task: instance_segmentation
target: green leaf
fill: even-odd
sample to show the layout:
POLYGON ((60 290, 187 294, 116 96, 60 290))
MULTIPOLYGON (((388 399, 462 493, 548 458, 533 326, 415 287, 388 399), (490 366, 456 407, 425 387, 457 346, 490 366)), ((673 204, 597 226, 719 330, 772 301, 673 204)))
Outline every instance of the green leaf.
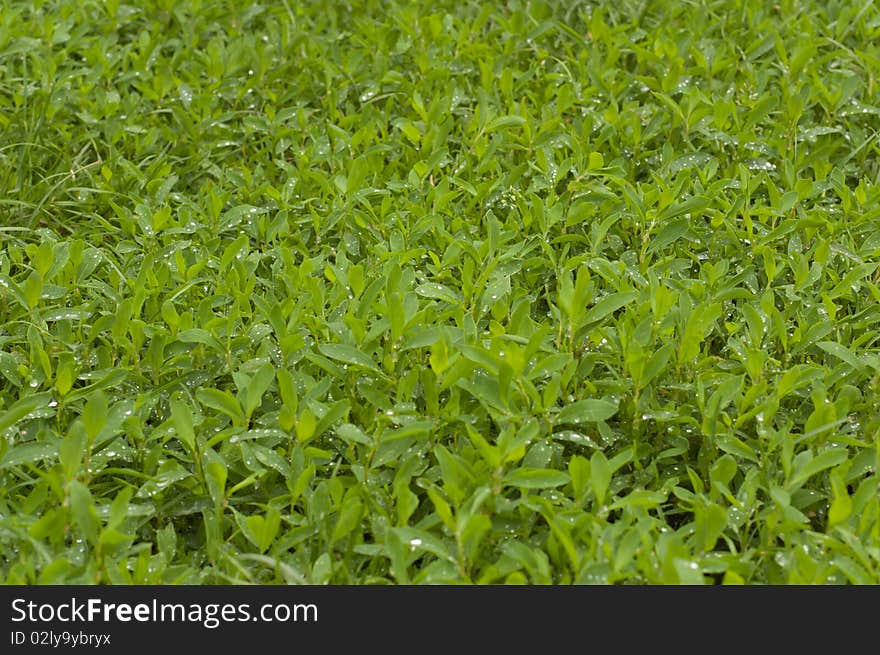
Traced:
POLYGON ((839 343, 830 341, 823 341, 815 344, 826 352, 848 364, 855 370, 861 372, 865 372, 868 368, 866 364, 852 353, 849 349, 839 343))
POLYGON ((28 307, 32 309, 36 307, 39 303, 44 286, 42 276, 35 270, 27 277, 21 287, 21 292, 28 307))
POLYGON ((266 212, 266 210, 252 205, 244 204, 233 207, 224 213, 217 228, 218 232, 222 233, 237 226, 245 219, 252 219, 257 216, 266 212))
POLYGON ((563 424, 575 424, 604 421, 616 414, 618 410, 618 406, 616 402, 600 399, 583 399, 585 400, 576 401, 563 407, 556 418, 556 423, 563 424))
POLYGON ((343 503, 331 537, 331 542, 336 542, 345 537, 355 530, 359 524, 363 515, 363 503, 357 497, 349 496, 343 503))
POLYGON ((314 436, 321 436, 335 424, 347 418, 350 408, 348 401, 341 400, 334 403, 321 417, 316 424, 314 432, 314 436))
POLYGON ((557 487, 566 484, 570 481, 570 476, 566 473, 558 470, 522 467, 512 471, 505 475, 504 480, 504 485, 528 489, 537 489, 557 487))
POLYGON ((641 381, 642 387, 648 384, 666 370, 667 365, 675 349, 674 344, 668 343, 660 347, 650 358, 644 369, 641 381))
POLYGON ((364 433, 358 426, 348 423, 344 423, 336 428, 335 433, 342 439, 350 443, 356 443, 368 446, 373 446, 373 440, 364 433))
POLYGON ((526 119, 520 116, 508 115, 510 116, 502 116, 494 119, 488 123, 485 129, 485 133, 492 133, 502 129, 522 126, 526 121, 526 119))
POLYGON ((826 449, 814 457, 809 458, 803 466, 793 472, 788 482, 788 488, 794 488, 800 486, 810 478, 824 470, 840 465, 847 459, 847 449, 842 447, 826 449))
POLYGON ((51 394, 47 392, 29 395, 18 400, 9 407, 0 413, 0 435, 19 421, 35 411, 39 408, 47 406, 52 400, 51 394))
POLYGON ((709 206, 711 201, 707 198, 703 196, 694 196, 682 202, 667 208, 657 218, 658 223, 664 223, 683 214, 697 214, 709 206))
POLYGON ((86 402, 81 416, 88 437, 90 441, 94 441, 103 428, 107 419, 108 411, 108 405, 106 395, 99 390, 90 395, 86 402))
POLYGON ((189 407, 179 400, 173 399, 170 402, 172 421, 177 436, 190 452, 195 452, 196 448, 195 435, 192 417, 189 407))
POLYGON ((344 344, 322 344, 317 347, 321 353, 329 358, 368 370, 375 373, 381 373, 376 364, 369 356, 356 348, 352 346, 344 344))
POLYGON ((3 289, 4 294, 9 293, 12 297, 20 306, 26 310, 31 308, 29 301, 21 287, 6 275, 0 274, 0 289, 3 289))
POLYGON ((678 352, 678 363, 683 364, 689 362, 699 354, 701 345, 722 313, 722 303, 714 303, 708 304, 704 303, 697 306, 688 317, 681 339, 678 352))
POLYGON ((230 417, 235 425, 245 425, 247 420, 242 408, 237 400, 233 395, 226 391, 210 388, 201 388, 196 393, 196 397, 201 403, 210 408, 221 412, 230 417))
POLYGON ((573 455, 569 461, 568 470, 571 480, 575 497, 580 497, 585 491, 587 486, 590 482, 591 474, 591 468, 589 460, 580 455, 573 455))
POLYGON ((263 396, 271 385, 275 377, 275 369, 271 364, 267 363, 260 367, 251 379, 245 393, 244 406, 244 412, 247 417, 251 417, 262 401, 263 396))
POLYGON ((316 418, 310 409, 307 406, 301 413, 296 422, 296 429, 297 439, 302 443, 306 443, 316 436, 317 421, 316 418))
POLYGON ((509 276, 503 276, 496 279, 488 285, 481 297, 480 306, 484 308, 490 308, 500 299, 510 293, 511 289, 511 282, 509 276))
POLYGON ((106 527, 111 528, 119 528, 128 516, 130 502, 133 494, 132 487, 125 487, 119 492, 113 500, 110 507, 109 514, 106 527))
POLYGON ((78 424, 74 424, 66 437, 60 441, 58 448, 58 457, 66 480, 71 480, 75 478, 81 467, 86 450, 87 444, 87 436, 84 430, 78 424))
POLYGON ((720 450, 735 456, 757 463, 760 461, 758 455, 752 447, 736 437, 728 435, 718 435, 715 440, 720 450))
POLYGON ((652 238, 647 248, 647 253, 652 253, 664 250, 681 238, 692 233, 691 232, 689 223, 686 219, 682 219, 671 222, 662 228, 658 234, 652 238))
POLYGON ((192 328, 181 332, 176 336, 182 343, 196 343, 206 345, 210 350, 223 353, 224 349, 214 336, 206 330, 201 328, 192 328))
POLYGON ((666 500, 667 494, 659 491, 644 489, 636 489, 620 499, 610 506, 611 509, 620 509, 626 507, 631 507, 650 509, 658 506, 666 500))
POLYGON ((71 516, 85 538, 93 545, 97 544, 100 523, 91 492, 85 485, 77 480, 73 480, 69 483, 68 490, 71 516))
POLYGON ((712 550, 726 527, 727 521, 727 513, 723 508, 716 504, 712 504, 706 507, 699 507, 695 512, 695 540, 699 549, 703 552, 707 552, 712 550))
POLYGON ((206 478, 208 489, 215 507, 218 508, 222 506, 225 500, 226 484, 228 473, 227 468, 221 460, 215 460, 207 463, 205 467, 206 473, 206 478))
POLYGON ((461 295, 448 287, 442 284, 432 282, 430 283, 424 283, 415 288, 415 292, 419 295, 423 297, 444 301, 452 305, 458 305, 462 300, 461 295))
POLYGON ((27 443, 14 446, 9 449, 0 460, 0 469, 16 466, 26 463, 36 464, 42 460, 52 458, 58 456, 59 446, 55 441, 50 443, 27 443))
POLYGON ((828 511, 828 524, 829 528, 840 524, 844 522, 851 516, 853 508, 852 498, 846 493, 845 488, 835 494, 828 511))
POLYGON ((606 496, 612 477, 612 469, 605 455, 600 451, 595 451, 590 460, 590 480, 597 505, 601 506, 605 504, 606 496))
POLYGON ((245 534, 251 542, 256 546, 260 553, 264 553, 270 548, 278 533, 280 526, 281 516, 279 511, 275 508, 270 508, 265 515, 254 515, 246 517, 244 529, 245 534))
POLYGON ((582 323, 587 324, 597 322, 633 301, 637 295, 635 292, 618 292, 607 295, 594 305, 585 315, 582 323))

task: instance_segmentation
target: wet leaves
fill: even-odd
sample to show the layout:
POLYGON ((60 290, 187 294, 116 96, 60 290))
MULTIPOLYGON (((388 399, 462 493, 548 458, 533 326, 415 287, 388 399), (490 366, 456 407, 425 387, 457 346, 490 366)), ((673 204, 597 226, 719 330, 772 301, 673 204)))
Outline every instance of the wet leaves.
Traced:
POLYGON ((63 2, 0 12, 0 69, 11 82, 0 97, 0 571, 8 583, 513 583, 868 583, 880 581, 878 541, 880 228, 876 85, 880 14, 871 3, 744 3, 735 13, 723 2, 586 4, 535 2, 504 5, 382 3, 272 5, 63 2))

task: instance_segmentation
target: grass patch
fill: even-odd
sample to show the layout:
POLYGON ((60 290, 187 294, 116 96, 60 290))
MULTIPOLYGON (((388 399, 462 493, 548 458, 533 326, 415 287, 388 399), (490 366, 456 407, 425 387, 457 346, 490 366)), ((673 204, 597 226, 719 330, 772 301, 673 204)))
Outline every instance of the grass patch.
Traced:
POLYGON ((470 2, 243 3, 223 1, 5 1, 0 6, 0 572, 5 583, 880 583, 880 269, 880 173, 877 136, 880 9, 869 2, 508 2, 506 7, 470 2))

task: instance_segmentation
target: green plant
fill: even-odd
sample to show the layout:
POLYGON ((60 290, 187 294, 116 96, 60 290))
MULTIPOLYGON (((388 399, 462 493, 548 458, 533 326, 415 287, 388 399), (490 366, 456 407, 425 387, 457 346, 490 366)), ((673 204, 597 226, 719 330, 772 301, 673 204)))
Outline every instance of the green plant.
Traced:
POLYGON ((0 4, 0 571, 6 583, 880 583, 880 349, 880 175, 877 136, 880 10, 871 3, 726 1, 585 3, 576 1, 275 3, 158 0, 135 2, 7 1, 0 4))

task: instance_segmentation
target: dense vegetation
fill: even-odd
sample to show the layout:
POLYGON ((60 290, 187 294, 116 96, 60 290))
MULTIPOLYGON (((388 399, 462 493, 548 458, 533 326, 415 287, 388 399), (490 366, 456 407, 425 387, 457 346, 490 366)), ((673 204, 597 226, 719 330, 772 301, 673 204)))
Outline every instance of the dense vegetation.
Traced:
POLYGON ((871 2, 786 0, 415 2, 311 2, 0 0, 0 578, 7 583, 740 583, 880 583, 880 145, 880 7, 871 2))

